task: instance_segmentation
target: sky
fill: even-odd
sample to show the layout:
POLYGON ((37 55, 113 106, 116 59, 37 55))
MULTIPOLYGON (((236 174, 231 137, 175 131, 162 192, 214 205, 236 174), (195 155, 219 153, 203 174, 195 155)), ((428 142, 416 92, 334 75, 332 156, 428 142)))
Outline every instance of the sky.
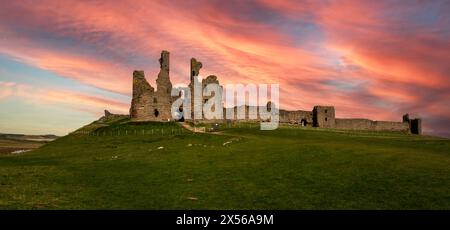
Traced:
POLYGON ((367 0, 349 1, 274 1, 270 0, 192 1, 188 0, 154 1, 136 0, 120 1, 32 0, 14 1, 0 0, 0 133, 52 134, 63 135, 99 118, 105 108, 114 113, 128 114, 131 99, 133 70, 144 70, 148 81, 154 87, 159 68, 158 58, 162 49, 170 52, 170 76, 173 84, 189 82, 189 61, 192 56, 203 62, 201 76, 217 75, 221 84, 276 83, 280 84, 280 108, 310 110, 315 105, 334 105, 337 117, 359 118, 400 121, 403 114, 422 118, 424 133, 450 137, 450 1, 371 1, 367 0))

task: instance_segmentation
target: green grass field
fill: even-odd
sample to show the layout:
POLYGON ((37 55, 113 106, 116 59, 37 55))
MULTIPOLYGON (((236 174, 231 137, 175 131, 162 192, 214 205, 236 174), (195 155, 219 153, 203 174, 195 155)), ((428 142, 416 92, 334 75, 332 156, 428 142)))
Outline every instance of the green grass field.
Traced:
POLYGON ((174 123, 124 123, 116 122, 108 126, 90 126, 93 132, 89 135, 79 132, 63 137, 36 150, 19 155, 0 155, 0 209, 450 209, 450 140, 437 138, 387 133, 345 132, 283 127, 273 131, 260 131, 257 126, 249 127, 244 125, 222 130, 219 134, 201 133, 191 133, 174 123))

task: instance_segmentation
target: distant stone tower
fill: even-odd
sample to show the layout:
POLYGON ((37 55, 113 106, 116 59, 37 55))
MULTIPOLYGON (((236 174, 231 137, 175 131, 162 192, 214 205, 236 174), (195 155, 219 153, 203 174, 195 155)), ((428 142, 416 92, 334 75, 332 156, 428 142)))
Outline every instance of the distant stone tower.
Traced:
MULTIPOLYGON (((209 84, 220 84, 216 76, 214 75, 209 75, 207 78, 203 79, 202 80, 202 89, 203 89, 209 84)), ((203 99, 203 103, 207 103, 205 102, 213 96, 203 96, 202 99, 203 99)))
POLYGON ((133 71, 133 96, 130 109, 130 118, 134 121, 167 121, 172 120, 171 111, 172 98, 171 94, 172 86, 169 75, 169 52, 165 51, 162 51, 161 56, 159 60, 160 64, 160 71, 156 80, 157 86, 156 93, 152 86, 147 81, 144 75, 144 71, 133 71))
MULTIPOLYGON (((201 62, 194 58, 191 58, 190 67, 190 82, 189 87, 191 91, 191 119, 194 119, 194 111, 203 111, 203 104, 209 99, 213 97, 214 96, 202 96, 201 99, 198 104, 198 108, 195 108, 194 97, 194 81, 196 77, 200 75, 200 70, 203 66, 201 62)), ((208 84, 220 84, 217 78, 217 76, 213 75, 209 75, 209 76, 201 80, 200 85, 201 83, 201 88, 203 94, 203 91, 208 84)))
POLYGON ((410 130, 412 134, 416 134, 421 135, 422 133, 422 119, 418 118, 414 118, 416 119, 411 119, 410 122, 410 130))
POLYGON ((314 127, 333 128, 335 127, 335 110, 333 106, 314 106, 313 111, 313 125, 314 127))
POLYGON ((403 114, 403 122, 409 124, 410 133, 414 134, 418 134, 421 135, 422 133, 422 119, 420 118, 411 119, 409 118, 409 114, 405 114, 404 116, 403 114))
POLYGON ((202 63, 194 58, 191 58, 190 63, 190 81, 189 86, 191 93, 191 119, 194 119, 194 111, 202 111, 202 102, 198 103, 197 102, 198 106, 197 108, 193 107, 195 106, 195 103, 194 98, 195 100, 194 93, 194 81, 197 76, 199 76, 200 70, 202 67, 202 63))
POLYGON ((170 55, 168 51, 162 51, 161 56, 159 60, 160 64, 160 71, 156 80, 157 87, 156 96, 154 102, 157 106, 154 111, 155 116, 160 118, 158 120, 167 120, 167 121, 172 119, 171 112, 172 98, 171 94, 172 86, 169 75, 169 55, 170 55))
POLYGON ((195 76, 198 76, 202 67, 202 63, 198 61, 194 58, 191 58, 190 62, 190 81, 192 85, 194 75, 195 76))
POLYGON ((133 73, 133 94, 130 111, 130 116, 132 120, 137 121, 154 120, 152 103, 154 95, 154 89, 146 80, 144 75, 144 71, 135 70, 133 73))

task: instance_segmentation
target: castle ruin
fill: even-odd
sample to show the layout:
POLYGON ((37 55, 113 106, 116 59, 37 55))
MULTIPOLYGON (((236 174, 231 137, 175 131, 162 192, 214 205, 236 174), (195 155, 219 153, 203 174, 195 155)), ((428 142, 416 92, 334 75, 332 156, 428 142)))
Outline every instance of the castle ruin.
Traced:
MULTIPOLYGON (((143 71, 133 71, 133 90, 130 111, 130 117, 132 121, 173 121, 174 119, 171 113, 171 108, 172 102, 180 96, 171 96, 172 85, 169 74, 170 67, 169 62, 170 53, 167 51, 162 51, 159 61, 160 65, 160 71, 156 80, 157 91, 146 81, 143 71)), ((324 128, 352 130, 391 131, 416 134, 422 134, 421 122, 421 118, 410 119, 408 114, 403 115, 402 121, 375 121, 367 119, 339 118, 335 118, 335 110, 333 106, 315 106, 311 111, 295 110, 297 111, 279 110, 279 122, 297 125, 324 128)), ((190 80, 189 87, 191 90, 191 98, 194 98, 194 80, 200 73, 200 69, 204 66, 201 62, 194 58, 190 59, 190 80)), ((250 108, 251 106, 246 105, 242 108, 246 111, 244 121, 259 121, 258 115, 251 113, 261 108, 250 108), (257 119, 249 119, 255 117, 257 119)), ((218 77, 211 75, 202 80, 202 90, 207 84, 214 83, 219 84, 218 77)), ((205 103, 211 96, 203 96, 201 104, 205 103)), ((193 100, 191 103, 192 118, 195 110, 193 100)), ((234 107, 235 117, 237 110, 242 107, 234 107)), ((201 122, 208 122, 206 119, 201 122)))
POLYGON ((166 51, 162 51, 159 61, 160 65, 160 71, 156 80, 157 90, 156 90, 149 84, 145 78, 144 71, 133 71, 133 90, 130 114, 131 119, 135 121, 169 121, 172 119, 171 110, 171 106, 173 99, 171 95, 172 85, 169 75, 169 57, 170 53, 166 51))

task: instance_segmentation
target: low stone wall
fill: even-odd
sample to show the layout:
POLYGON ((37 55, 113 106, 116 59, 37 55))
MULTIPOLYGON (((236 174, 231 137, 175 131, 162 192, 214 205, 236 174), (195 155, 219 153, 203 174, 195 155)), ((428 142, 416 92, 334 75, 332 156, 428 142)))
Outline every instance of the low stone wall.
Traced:
POLYGON ((372 121, 367 119, 340 119, 336 118, 335 121, 335 128, 339 129, 343 129, 360 130, 371 129, 372 127, 372 121))
POLYGON ((405 132, 409 132, 409 124, 407 123, 401 122, 383 121, 374 121, 374 129, 377 131, 394 131, 405 132))
POLYGON ((279 113, 279 118, 281 123, 290 123, 297 124, 301 123, 302 120, 305 120, 307 123, 307 125, 312 125, 313 121, 312 115, 312 111, 306 111, 300 110, 294 111, 280 110, 279 113))
MULTIPOLYGON (((223 119, 201 119, 197 122, 208 123, 220 123, 227 120, 227 121, 246 122, 262 122, 258 111, 267 109, 263 107, 245 106, 239 106, 232 108, 234 110, 232 118, 227 117, 227 108, 223 108, 223 119), (238 119, 238 112, 241 108, 244 112, 244 116, 242 119, 238 119)), ((303 125, 312 126, 313 122, 312 115, 312 111, 307 111, 299 110, 295 111, 279 110, 279 122, 282 123, 299 124, 303 125), (304 124, 300 123, 304 122, 304 124)), ((185 119, 188 120, 195 120, 193 119, 185 119)))
POLYGON ((409 124, 406 122, 381 121, 374 121, 367 119, 337 119, 339 118, 335 119, 335 129, 360 130, 386 131, 409 132, 409 124))

